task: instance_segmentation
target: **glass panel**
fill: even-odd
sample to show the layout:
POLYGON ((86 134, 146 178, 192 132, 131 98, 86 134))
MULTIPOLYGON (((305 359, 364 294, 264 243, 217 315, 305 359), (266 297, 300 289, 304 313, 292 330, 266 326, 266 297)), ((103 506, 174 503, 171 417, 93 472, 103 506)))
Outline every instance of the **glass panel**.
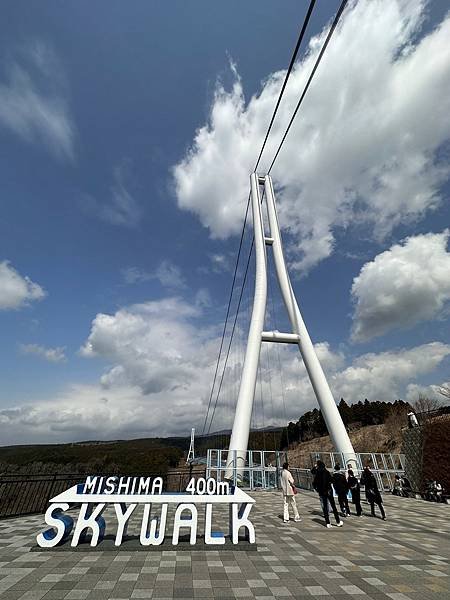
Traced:
POLYGON ((254 467, 261 466, 264 464, 263 461, 263 452, 261 451, 253 451, 252 454, 252 462, 254 467))
POLYGON ((379 453, 376 453, 375 456, 375 460, 379 469, 385 469, 384 463, 383 460, 383 454, 379 453))
POLYGON ((251 485, 250 484, 250 474, 249 470, 244 470, 242 476, 242 485, 243 487, 251 485))
MULTIPOLYGON (((269 467, 276 465, 276 456, 275 452, 271 452, 267 451, 263 453, 263 462, 264 466, 269 467)), ((286 461, 285 454, 285 453, 281 453, 281 464, 286 461)))
POLYGON ((393 459, 393 455, 389 454, 385 454, 384 456, 388 470, 394 470, 396 469, 395 464, 393 459))
POLYGON ((360 457, 361 457, 362 465, 363 469, 367 464, 371 469, 375 468, 372 454, 368 453, 361 453, 360 457))
POLYGON ((379 472, 379 480, 381 484, 380 486, 381 490, 390 490, 391 486, 387 473, 383 472, 379 472))

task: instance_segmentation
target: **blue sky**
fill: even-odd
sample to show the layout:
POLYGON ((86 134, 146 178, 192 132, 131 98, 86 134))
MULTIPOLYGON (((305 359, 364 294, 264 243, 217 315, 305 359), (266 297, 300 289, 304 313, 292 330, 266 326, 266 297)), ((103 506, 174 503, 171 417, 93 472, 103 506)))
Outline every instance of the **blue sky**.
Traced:
MULTIPOLYGON (((0 242, 0 444, 189 433, 191 426, 201 427, 212 379, 251 173, 305 12, 298 2, 95 2, 62 3, 50 0, 45 3, 6 2, 1 27, 0 100, 0 173, 2 184, 0 242)), ((349 400, 415 398, 450 379, 449 311, 450 287, 448 172, 450 85, 449 18, 445 2, 351 2, 273 172, 288 255, 301 308, 336 397, 349 400)), ((284 393, 270 379, 270 369, 262 369, 262 385, 274 408, 265 415, 265 423, 282 423, 316 404, 309 383, 294 351, 282 348, 284 393)), ((264 172, 282 134, 338 2, 317 2, 303 56, 294 72, 261 165, 264 172)), ((243 316, 230 364, 236 375, 228 375, 227 407, 219 408, 213 429, 228 426, 247 329, 243 316)), ((274 292, 277 326, 284 326, 282 309, 274 292)), ((266 350, 264 360, 275 361, 275 349, 266 350)))

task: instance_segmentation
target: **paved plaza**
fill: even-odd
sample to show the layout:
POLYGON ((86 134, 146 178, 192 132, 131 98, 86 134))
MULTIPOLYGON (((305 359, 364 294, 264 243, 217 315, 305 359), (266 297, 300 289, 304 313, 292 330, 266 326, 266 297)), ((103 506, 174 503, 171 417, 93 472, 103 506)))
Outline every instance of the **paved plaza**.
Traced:
MULTIPOLYGON (((256 531, 257 549, 236 550, 228 547, 222 550, 182 549, 173 550, 171 544, 163 549, 130 550, 125 546, 119 549, 35 550, 35 535, 45 527, 42 515, 0 521, 0 600, 121 600, 133 598, 260 598, 359 598, 379 600, 434 600, 450 598, 449 560, 450 556, 450 506, 388 496, 385 500, 387 521, 364 516, 360 518, 353 516, 346 520, 342 528, 325 529, 317 498, 312 492, 303 492, 297 496, 303 522, 284 524, 281 518, 281 495, 276 492, 254 492, 256 503, 251 514, 256 531)), ((137 519, 128 533, 138 532, 137 519)))

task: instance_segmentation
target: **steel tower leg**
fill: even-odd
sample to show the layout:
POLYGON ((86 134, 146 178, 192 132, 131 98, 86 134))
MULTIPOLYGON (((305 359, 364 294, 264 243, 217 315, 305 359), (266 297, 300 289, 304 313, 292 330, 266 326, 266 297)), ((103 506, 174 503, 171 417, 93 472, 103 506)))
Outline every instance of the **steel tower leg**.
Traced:
POLYGON ((299 309, 292 287, 284 258, 280 231, 271 177, 259 178, 254 172, 251 176, 251 198, 253 219, 256 266, 254 301, 240 387, 228 453, 226 479, 240 480, 244 471, 248 442, 261 346, 262 340, 289 343, 298 339, 298 346, 335 449, 344 455, 347 463, 350 462, 356 469, 356 455, 340 415, 299 309), (267 293, 267 268, 266 243, 272 246, 277 277, 293 331, 287 335, 276 332, 263 332, 267 293), (270 237, 265 237, 259 189, 261 179, 264 183, 270 231, 270 237))
POLYGON ((299 336, 298 346, 312 385, 334 447, 336 451, 344 455, 346 463, 350 462, 356 469, 356 455, 349 437, 337 407, 306 327, 293 291, 284 257, 281 236, 276 207, 272 181, 269 175, 265 177, 265 193, 268 211, 269 225, 273 242, 272 247, 277 277, 282 295, 291 324, 293 332, 299 336))
POLYGON ((262 339, 262 333, 264 325, 267 293, 267 264, 263 222, 259 189, 259 182, 257 176, 254 172, 251 176, 251 198, 254 233, 254 242, 256 262, 254 300, 246 351, 231 437, 227 462, 226 479, 232 479, 232 469, 235 468, 238 478, 241 478, 243 469, 245 465, 253 404, 262 339))

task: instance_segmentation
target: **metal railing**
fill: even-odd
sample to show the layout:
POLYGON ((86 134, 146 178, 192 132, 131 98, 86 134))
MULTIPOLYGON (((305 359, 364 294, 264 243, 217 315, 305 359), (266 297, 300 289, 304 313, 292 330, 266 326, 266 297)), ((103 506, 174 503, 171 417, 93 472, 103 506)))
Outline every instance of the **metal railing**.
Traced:
MULTIPOLYGON (((355 475, 361 473, 366 465, 369 466, 376 479, 379 490, 389 491, 393 489, 395 479, 395 475, 405 475, 405 455, 397 453, 356 453, 356 460, 357 466, 355 475)), ((328 469, 333 470, 337 463, 344 470, 347 466, 346 456, 342 453, 323 452, 311 453, 311 467, 315 464, 317 460, 322 460, 328 469)))
POLYGON ((0 518, 38 513, 46 510, 49 499, 68 488, 83 480, 83 476, 78 475, 57 474, 53 475, 16 476, 12 475, 0 477, 0 518))
MULTIPOLYGON (((279 479, 282 465, 287 459, 287 453, 283 451, 262 451, 248 450, 246 454, 246 460, 244 468, 239 469, 233 468, 232 475, 232 482, 251 489, 268 489, 279 488, 279 479)), ((396 474, 403 475, 405 470, 405 458, 403 454, 363 453, 357 453, 355 475, 357 476, 362 472, 365 465, 369 465, 376 479, 380 491, 387 490, 392 490, 396 474)), ((312 480, 311 469, 315 464, 317 460, 322 460, 327 468, 333 471, 337 463, 343 469, 347 468, 346 454, 329 452, 317 452, 309 454, 302 465, 294 465, 292 460, 289 468, 295 479, 297 487, 305 489, 312 489, 312 480)), ((227 466, 228 450, 210 449, 207 454, 206 465, 206 476, 215 478, 219 481, 223 480, 229 468, 227 466)))
MULTIPOLYGON (((29 515, 45 512, 50 499, 78 483, 85 482, 86 474, 23 475, 11 475, 0 476, 0 518, 29 515)), ((205 468, 170 471, 166 473, 144 473, 144 477, 162 477, 164 481, 164 490, 176 492, 184 491, 190 479, 204 476, 205 468)), ((120 474, 113 474, 95 473, 104 477, 112 476, 120 477, 120 474)))
POLYGON ((288 467, 293 477, 296 487, 302 489, 309 490, 313 491, 313 487, 312 482, 313 484, 314 475, 312 474, 310 469, 305 469, 293 467, 288 467))
MULTIPOLYGON (((246 454, 245 467, 242 469, 232 468, 232 477, 227 479, 231 480, 234 485, 239 485, 251 489, 271 489, 279 487, 279 478, 282 465, 287 459, 287 453, 283 451, 274 451, 248 450, 246 454)), ((229 468, 227 464, 228 450, 216 449, 210 449, 207 451, 206 464, 206 477, 211 477, 219 481, 223 481, 228 474, 229 468)), ((237 462, 235 457, 233 464, 237 462)))

